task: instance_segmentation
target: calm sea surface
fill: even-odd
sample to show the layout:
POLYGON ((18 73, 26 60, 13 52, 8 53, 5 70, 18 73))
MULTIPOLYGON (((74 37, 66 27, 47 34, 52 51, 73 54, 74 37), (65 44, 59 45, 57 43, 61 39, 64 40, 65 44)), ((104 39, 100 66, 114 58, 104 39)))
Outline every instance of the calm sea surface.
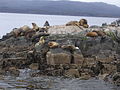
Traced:
POLYGON ((51 26, 52 25, 60 25, 65 24, 70 21, 76 20, 78 21, 83 18, 87 19, 90 26, 91 25, 102 25, 100 24, 107 22, 105 23, 109 23, 117 19, 118 18, 109 18, 97 17, 93 17, 77 16, 68 16, 52 15, 46 15, 30 14, 24 14, 8 13, 0 13, 0 36, 1 36, 9 32, 14 28, 18 28, 24 25, 28 25, 28 26, 32 27, 31 24, 33 22, 34 22, 40 26, 43 26, 45 21, 48 20, 51 26))

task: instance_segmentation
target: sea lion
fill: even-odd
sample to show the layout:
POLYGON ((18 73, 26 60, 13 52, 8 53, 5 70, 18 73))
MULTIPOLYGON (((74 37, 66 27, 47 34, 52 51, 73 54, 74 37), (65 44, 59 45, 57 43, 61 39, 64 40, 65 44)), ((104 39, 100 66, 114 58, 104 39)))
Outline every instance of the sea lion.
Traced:
POLYGON ((45 40, 43 36, 41 38, 40 36, 39 44, 44 44, 45 42, 45 40))
POLYGON ((48 21, 46 21, 44 25, 45 27, 49 27, 50 25, 48 21))
POLYGON ((47 33, 48 32, 48 28, 41 28, 40 27, 39 32, 47 33))
POLYGON ((42 37, 41 36, 39 40, 35 45, 35 47, 39 47, 37 46, 42 45, 45 43, 45 40, 43 36, 42 37))
POLYGON ((14 34, 12 35, 15 37, 21 36, 20 35, 22 31, 22 29, 18 29, 16 28, 12 30, 14 31, 10 32, 14 34))
POLYGON ((18 28, 14 28, 12 32, 13 33, 15 37, 22 36, 24 36, 26 32, 30 31, 31 29, 30 30, 29 26, 25 25, 22 27, 18 28))
POLYGON ((81 24, 77 21, 71 21, 67 23, 66 26, 77 26, 81 29, 84 29, 79 25, 81 24))
POLYGON ((31 31, 26 31, 24 35, 26 38, 32 38, 34 36, 36 32, 33 30, 29 30, 31 31))
POLYGON ((61 48, 64 49, 75 50, 77 48, 73 45, 62 45, 61 48))
POLYGON ((31 30, 31 28, 29 26, 25 25, 24 26, 19 28, 20 29, 24 32, 31 30))
POLYGON ((48 45, 50 48, 54 48, 59 46, 59 43, 55 42, 51 41, 53 42, 49 42, 48 45))
POLYGON ((39 31, 40 27, 38 27, 36 23, 32 23, 33 28, 32 29, 36 31, 39 31))
POLYGON ((97 36, 105 36, 107 34, 103 31, 98 31, 94 30, 91 32, 95 32, 99 35, 97 36))
POLYGON ((76 26, 76 23, 80 23, 77 21, 71 21, 67 23, 66 26, 76 26))
POLYGON ((99 35, 95 32, 88 32, 86 35, 86 36, 91 37, 97 37, 99 35))
POLYGON ((88 24, 84 24, 83 26, 84 28, 88 28, 90 26, 88 24))

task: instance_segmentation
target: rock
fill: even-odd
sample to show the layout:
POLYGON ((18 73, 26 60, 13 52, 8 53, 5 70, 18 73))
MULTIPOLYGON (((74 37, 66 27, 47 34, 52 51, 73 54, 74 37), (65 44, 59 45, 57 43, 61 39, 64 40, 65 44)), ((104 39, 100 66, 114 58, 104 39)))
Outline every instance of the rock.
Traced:
POLYGON ((52 26, 54 27, 50 27, 48 30, 48 33, 53 34, 74 34, 82 31, 83 29, 77 26, 52 26))
POLYGON ((72 69, 77 69, 78 67, 78 65, 76 64, 70 64, 68 70, 69 68, 72 69))
POLYGON ((117 71, 118 72, 120 72, 120 61, 118 61, 116 65, 117 71))
POLYGON ((66 70, 70 69, 70 66, 72 65, 67 64, 63 64, 62 66, 64 70, 66 70))
POLYGON ((84 58, 84 60, 82 66, 87 67, 85 66, 89 67, 93 66, 95 63, 96 62, 94 58, 84 58))
POLYGON ((80 76, 78 69, 70 69, 66 71, 65 70, 65 75, 66 77, 79 78, 80 76))
POLYGON ((53 65, 58 64, 70 64, 71 57, 70 53, 63 50, 59 48, 55 49, 53 49, 48 52, 47 53, 46 57, 47 61, 47 64, 53 65))
POLYGON ((98 76, 99 78, 100 79, 105 81, 109 80, 108 79, 109 74, 106 73, 98 76))
POLYGON ((110 64, 104 64, 103 75, 105 73, 110 74, 117 71, 116 65, 110 64))
POLYGON ((0 75, 0 80, 4 80, 4 76, 2 75, 0 75))
POLYGON ((100 50, 99 54, 96 56, 96 60, 99 61, 109 63, 114 61, 114 55, 117 54, 113 51, 109 50, 100 50))
POLYGON ((120 73, 116 72, 118 73, 116 73, 112 76, 112 80, 115 85, 120 86, 120 73))
POLYGON ((76 50, 73 55, 74 63, 75 64, 77 64, 82 65, 84 60, 84 58, 81 52, 78 50, 78 53, 77 50, 76 50))
POLYGON ((39 68, 39 64, 37 63, 33 63, 28 67, 33 70, 38 70, 39 68))
POLYGON ((87 73, 81 73, 80 78, 80 80, 87 80, 91 78, 91 75, 87 73))
POLYGON ((91 67, 91 70, 93 70, 94 74, 97 76, 102 73, 104 73, 101 71, 105 68, 102 62, 98 61, 97 61, 96 65, 91 67))
POLYGON ((8 70, 8 72, 11 74, 9 75, 19 76, 20 71, 15 67, 10 67, 8 70))

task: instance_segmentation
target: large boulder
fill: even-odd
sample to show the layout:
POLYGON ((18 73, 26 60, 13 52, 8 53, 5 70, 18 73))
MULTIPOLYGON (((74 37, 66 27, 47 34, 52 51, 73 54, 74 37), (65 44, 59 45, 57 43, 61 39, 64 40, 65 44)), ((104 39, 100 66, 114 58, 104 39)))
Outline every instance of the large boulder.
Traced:
POLYGON ((70 64, 71 58, 71 54, 69 52, 65 51, 60 48, 55 48, 57 49, 52 49, 48 52, 47 53, 46 58, 47 60, 47 64, 55 65, 56 64, 70 64))
POLYGON ((51 27, 48 29, 48 33, 53 34, 69 34, 67 33, 74 34, 80 32, 84 29, 77 26, 66 26, 62 25, 60 26, 55 26, 51 27))
POLYGON ((74 65, 75 64, 77 64, 82 65, 84 61, 84 58, 80 50, 78 49, 79 50, 75 50, 73 54, 74 65))

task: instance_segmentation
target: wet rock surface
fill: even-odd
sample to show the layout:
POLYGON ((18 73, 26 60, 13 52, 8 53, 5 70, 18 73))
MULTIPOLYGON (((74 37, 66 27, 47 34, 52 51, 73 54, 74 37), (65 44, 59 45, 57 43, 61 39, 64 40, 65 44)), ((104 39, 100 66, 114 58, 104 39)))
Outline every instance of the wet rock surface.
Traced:
MULTIPOLYGON (((0 74, 2 75, 6 75, 6 73, 10 73, 11 75, 18 76, 20 75, 19 69, 23 69, 28 68, 35 70, 39 70, 39 72, 32 73, 31 76, 34 77, 43 75, 50 76, 60 76, 72 78, 76 78, 83 79, 87 80, 92 78, 93 77, 104 76, 105 74, 107 79, 108 77, 106 76, 112 76, 110 77, 115 84, 119 86, 120 79, 119 74, 115 74, 120 72, 120 55, 119 57, 120 51, 120 38, 119 33, 120 29, 119 26, 115 27, 111 26, 95 27, 86 28, 82 27, 84 29, 82 29, 78 27, 77 32, 73 33, 72 31, 68 31, 66 32, 66 29, 57 27, 58 31, 61 32, 61 30, 65 31, 64 33, 58 33, 57 35, 57 29, 54 33, 54 27, 47 26, 46 28, 42 28, 38 27, 33 29, 26 27, 21 27, 18 31, 20 30, 20 32, 11 32, 5 35, 0 41, 0 74), (98 31, 107 33, 103 35, 97 32, 98 36, 91 35, 87 36, 87 33, 91 32, 95 32, 95 30, 98 31), (43 31, 40 30, 43 29, 43 31)), ((74 29, 72 28, 77 26, 63 26, 72 30, 74 29)), ((27 87, 35 87, 31 85, 27 87)))

